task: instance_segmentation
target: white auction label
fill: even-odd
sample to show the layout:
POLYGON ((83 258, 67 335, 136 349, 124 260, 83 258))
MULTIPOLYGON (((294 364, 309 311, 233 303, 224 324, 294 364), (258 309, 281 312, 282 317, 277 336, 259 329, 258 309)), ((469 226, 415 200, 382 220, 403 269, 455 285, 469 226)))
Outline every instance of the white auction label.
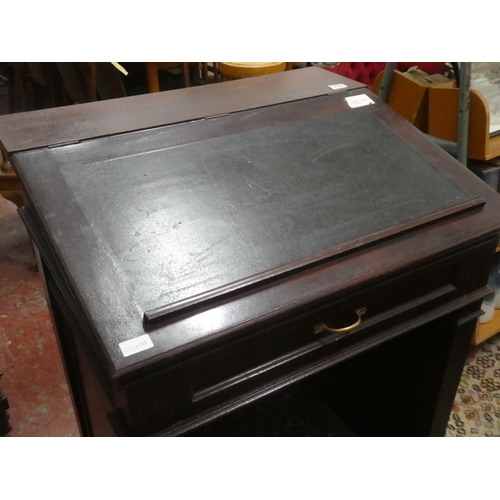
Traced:
POLYGON ((337 84, 329 85, 328 87, 334 90, 340 89, 347 88, 347 85, 340 83, 341 84, 337 84))
POLYGON ((374 101, 369 97, 365 93, 360 95, 347 97, 345 98, 348 104, 351 108, 355 108, 369 105, 374 104, 374 101))
POLYGON ((154 347, 154 345, 151 340, 148 334, 143 335, 120 343, 119 346, 122 352, 124 357, 126 357, 131 355, 148 349, 154 347))

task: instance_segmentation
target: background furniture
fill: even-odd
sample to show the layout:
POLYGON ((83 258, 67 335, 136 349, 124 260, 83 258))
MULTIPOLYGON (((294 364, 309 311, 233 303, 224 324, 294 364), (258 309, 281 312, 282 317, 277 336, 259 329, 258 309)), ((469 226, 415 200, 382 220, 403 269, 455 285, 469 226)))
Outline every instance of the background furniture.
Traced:
MULTIPOLYGON (((376 78, 385 68, 387 63, 383 62, 341 62, 334 66, 325 66, 325 69, 332 72, 363 83, 369 87, 372 86, 376 78)), ((436 74, 440 73, 443 67, 444 63, 420 62, 422 63, 395 63, 395 69, 403 72, 412 67, 416 66, 423 71, 429 74, 436 74)))
POLYGON ((190 87, 191 83, 189 63, 187 62, 165 62, 161 63, 155 62, 145 62, 148 86, 148 92, 160 92, 159 71, 178 69, 182 72, 184 83, 184 87, 190 87))
POLYGON ((9 113, 13 113, 17 111, 25 111, 31 108, 31 96, 29 90, 27 78, 29 71, 27 63, 14 63, 4 63, 8 85, 9 105, 9 113))
POLYGON ((500 135, 490 136, 489 127, 489 119, 490 113, 488 103, 479 91, 472 89, 469 96, 468 106, 464 108, 460 95, 460 88, 452 89, 434 89, 429 94, 429 133, 435 137, 448 142, 459 142, 460 128, 458 121, 450 118, 460 116, 462 109, 467 109, 469 113, 469 133, 464 138, 468 158, 483 161, 491 160, 500 156, 500 135))
POLYGON ((68 100, 65 97, 61 78, 56 67, 55 63, 49 62, 28 62, 27 64, 33 98, 33 105, 32 109, 37 109, 50 108, 68 104, 68 100))
POLYGON ((37 244, 47 293, 83 435, 177 435, 196 431, 235 410, 251 409, 251 403, 286 386, 306 379, 314 382, 353 430, 364 435, 443 435, 483 298, 489 291, 486 284, 500 230, 499 198, 477 178, 362 86, 314 67, 205 87, 124 99, 106 126, 98 116, 109 116, 113 101, 87 104, 75 110, 78 124, 93 114, 92 129, 64 130, 69 116, 62 112, 52 139, 73 135, 73 144, 53 148, 45 141, 43 118, 35 135, 14 120, 7 120, 18 133, 9 134, 7 148, 30 202, 21 214, 37 244), (374 104, 351 108, 346 98, 367 99, 374 104), (162 102, 161 116, 146 113, 162 102), (101 197, 104 186, 116 186, 114 190, 101 197), (166 125, 152 129, 155 119, 166 125), (208 119, 192 122, 194 114, 208 119), (122 126, 135 133, 119 133, 122 126), (78 143, 85 134, 94 138, 78 143))
POLYGON ((81 62, 64 62, 55 64, 62 80, 63 87, 67 95, 71 102, 76 104, 122 97, 126 97, 126 92, 118 70, 109 63, 81 62))
POLYGON ((455 80, 449 78, 440 74, 430 75, 418 69, 406 72, 402 72, 391 69, 392 74, 388 74, 388 69, 379 74, 371 88, 372 92, 376 94, 393 109, 424 133, 428 133, 429 111, 429 96, 430 88, 440 86, 453 88, 456 84, 455 80), (390 83, 386 82, 389 75, 390 83))
POLYGON ((218 70, 222 76, 223 81, 259 76, 285 71, 287 68, 287 62, 218 62, 217 65, 218 70))
MULTIPOLYGON (((18 111, 34 111, 49 107, 72 103, 83 103, 121 97, 126 95, 122 80, 117 70, 110 63, 6 63, 9 89, 9 110, 12 114, 18 111)), ((10 164, 8 151, 0 145, 0 195, 20 207, 24 203, 22 193, 18 179, 10 164)), ((25 114, 21 120, 24 122, 38 119, 36 114, 25 114)), ((8 130, 0 127, 0 140, 8 134, 8 130)))
MULTIPOLYGON (((454 89, 452 85, 444 85, 438 79, 436 85, 434 80, 430 80, 423 88, 424 92, 421 96, 421 104, 424 108, 422 115, 424 122, 418 124, 413 120, 409 120, 417 125, 419 129, 430 135, 434 141, 459 160, 462 164, 467 165, 468 151, 469 123, 470 81, 470 75, 471 63, 461 63, 461 71, 456 63, 452 63, 456 73, 456 84, 461 87, 454 89), (455 112, 440 118, 445 122, 451 122, 455 124, 455 142, 444 140, 440 134, 435 132, 435 127, 431 126, 433 113, 436 106, 433 102, 432 95, 439 94, 445 89, 455 94, 460 103, 455 112), (457 119, 453 120, 454 115, 457 119)), ((386 69, 381 78, 379 76, 375 82, 376 92, 383 101, 389 103, 391 99, 393 78, 398 63, 387 63, 386 69)), ((409 101, 415 96, 407 95, 403 92, 399 94, 400 100, 399 104, 392 100, 392 105, 395 109, 400 108, 406 97, 409 101)), ((400 82, 405 80, 400 78, 400 82)))
MULTIPOLYGON (((490 136, 489 127, 490 122, 488 101, 478 91, 470 89, 471 81, 471 63, 452 63, 455 77, 454 85, 428 84, 426 99, 421 104, 425 107, 424 126, 419 126, 420 130, 428 132, 432 139, 466 166, 475 165, 487 166, 486 161, 497 158, 500 153, 500 136, 490 136), (475 162, 470 160, 481 160, 475 162)), ((376 93, 404 116, 411 103, 411 96, 401 88, 396 102, 392 80, 395 69, 399 63, 388 63, 386 71, 377 77, 373 86, 376 93), (385 86, 385 93, 379 92, 381 86, 385 86)), ((492 321, 482 324, 478 322, 472 343, 477 346, 500 331, 500 313, 497 309, 492 321)), ((429 73, 435 72, 437 68, 426 68, 429 73)), ((498 190, 498 181, 493 189, 498 190)))

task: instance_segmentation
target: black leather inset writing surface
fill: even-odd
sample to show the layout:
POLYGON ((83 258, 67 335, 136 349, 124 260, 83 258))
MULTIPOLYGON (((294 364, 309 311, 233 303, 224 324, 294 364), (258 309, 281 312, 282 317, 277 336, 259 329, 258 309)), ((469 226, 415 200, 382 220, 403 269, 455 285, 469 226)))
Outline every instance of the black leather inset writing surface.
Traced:
MULTIPOLYGON (((308 258, 390 228, 402 225, 471 200, 469 195, 429 163, 367 110, 363 108, 326 116, 243 132, 232 131, 229 135, 165 149, 161 149, 161 134, 169 134, 168 129, 158 133, 157 149, 94 163, 91 155, 82 163, 61 163, 60 169, 95 234, 111 258, 115 269, 139 308, 145 310, 163 306, 230 283, 308 258)), ((105 140, 96 140, 93 147, 106 147, 105 140)))

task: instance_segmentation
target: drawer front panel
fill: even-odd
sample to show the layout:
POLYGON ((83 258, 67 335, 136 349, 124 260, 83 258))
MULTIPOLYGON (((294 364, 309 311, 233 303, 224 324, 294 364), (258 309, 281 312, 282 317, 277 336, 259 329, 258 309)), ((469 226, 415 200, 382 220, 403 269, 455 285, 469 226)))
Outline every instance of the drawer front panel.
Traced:
POLYGON ((341 353, 348 353, 349 349, 359 349, 359 345, 382 334, 387 330, 448 303, 484 286, 488 276, 479 276, 468 272, 469 265, 476 259, 491 258, 493 247, 489 244, 477 247, 388 279, 375 280, 368 286, 352 290, 348 295, 332 297, 315 304, 291 317, 285 317, 271 326, 264 327, 230 344, 222 346, 182 364, 177 370, 178 389, 178 401, 177 414, 180 419, 187 418, 206 409, 257 390, 305 367, 324 362, 325 358, 341 353), (332 333, 322 326, 345 331, 332 333), (360 318, 357 312, 362 309, 367 310, 360 318))

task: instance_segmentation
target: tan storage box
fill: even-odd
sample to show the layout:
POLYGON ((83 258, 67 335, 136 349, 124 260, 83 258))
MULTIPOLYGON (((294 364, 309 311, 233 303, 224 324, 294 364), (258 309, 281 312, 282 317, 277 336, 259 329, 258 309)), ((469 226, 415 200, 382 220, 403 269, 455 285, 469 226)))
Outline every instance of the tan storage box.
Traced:
MULTIPOLYGON (((430 75, 418 69, 410 72, 400 72, 395 69, 388 99, 388 105, 392 108, 423 132, 428 133, 428 89, 432 87, 453 87, 455 82, 442 75, 430 75)), ((380 88, 384 72, 382 72, 377 77, 372 88, 373 92, 378 95, 380 88)))
MULTIPOLYGON (((500 156, 500 135, 490 137, 490 113, 488 103, 482 95, 474 89, 470 91, 470 105, 468 151, 467 157, 472 159, 486 161, 500 156)), ((428 134, 449 141, 456 142, 458 133, 458 118, 459 88, 431 88, 429 94, 429 125, 428 134)))

